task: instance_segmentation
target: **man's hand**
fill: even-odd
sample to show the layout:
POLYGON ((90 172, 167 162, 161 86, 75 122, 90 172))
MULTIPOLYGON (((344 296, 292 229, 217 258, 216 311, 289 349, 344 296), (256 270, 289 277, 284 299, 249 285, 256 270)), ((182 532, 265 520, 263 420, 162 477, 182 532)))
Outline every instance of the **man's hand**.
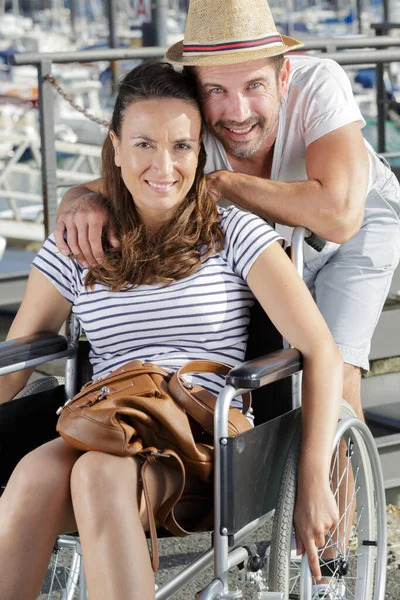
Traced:
POLYGON ((222 186, 222 179, 221 175, 226 171, 216 171, 209 173, 206 177, 208 188, 210 194, 217 203, 223 195, 222 186))
POLYGON ((325 537, 328 532, 333 530, 339 521, 339 513, 338 508, 329 485, 321 482, 306 486, 299 486, 295 509, 294 520, 296 538, 297 554, 307 553, 308 560, 311 572, 317 581, 321 579, 321 573, 318 555, 318 549, 324 548, 325 544, 325 537))
POLYGON ((104 253, 102 245, 102 232, 106 231, 108 242, 114 247, 118 247, 120 244, 101 195, 94 192, 89 192, 69 202, 68 207, 59 213, 54 232, 55 242, 60 252, 67 257, 71 254, 85 267, 100 265, 104 257, 104 253), (66 240, 64 236, 66 232, 66 240))

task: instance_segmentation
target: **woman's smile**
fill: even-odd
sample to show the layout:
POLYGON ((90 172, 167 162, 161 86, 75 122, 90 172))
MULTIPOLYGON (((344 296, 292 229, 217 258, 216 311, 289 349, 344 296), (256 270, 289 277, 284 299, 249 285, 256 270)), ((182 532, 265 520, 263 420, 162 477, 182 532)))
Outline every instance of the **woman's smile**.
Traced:
POLYGON ((158 182, 146 180, 146 182, 152 190, 153 191, 160 194, 166 194, 170 191, 176 183, 176 181, 168 182, 158 182))

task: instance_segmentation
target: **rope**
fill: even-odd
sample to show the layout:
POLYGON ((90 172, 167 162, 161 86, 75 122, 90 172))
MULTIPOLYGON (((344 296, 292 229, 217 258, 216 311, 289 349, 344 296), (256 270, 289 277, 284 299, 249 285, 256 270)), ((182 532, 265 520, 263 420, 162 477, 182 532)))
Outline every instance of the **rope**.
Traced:
POLYGON ((51 84, 60 95, 62 97, 76 110, 82 114, 87 118, 92 121, 102 126, 107 127, 109 126, 109 122, 106 120, 97 117, 88 112, 87 110, 75 103, 72 97, 66 92, 62 88, 56 79, 52 75, 48 74, 43 78, 51 84))

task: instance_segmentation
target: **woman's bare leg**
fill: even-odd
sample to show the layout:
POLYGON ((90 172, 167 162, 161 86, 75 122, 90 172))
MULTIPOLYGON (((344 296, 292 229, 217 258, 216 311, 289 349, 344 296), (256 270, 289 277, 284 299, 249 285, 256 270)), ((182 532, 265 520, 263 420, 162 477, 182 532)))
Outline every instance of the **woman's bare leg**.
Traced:
POLYGON ((62 439, 57 439, 42 446, 25 456, 16 467, 0 500, 0 600, 35 600, 39 594, 57 535, 66 531, 76 531, 70 494, 70 475, 73 465, 81 454, 67 445, 62 439))
MULTIPOLYGON (((144 530, 147 526, 147 518, 144 504, 141 500, 141 485, 139 481, 140 462, 135 459, 119 457, 97 452, 88 452, 77 461, 72 471, 71 482, 72 500, 82 546, 89 597, 98 600, 151 600, 155 598, 155 584, 144 530)), ((146 477, 153 506, 156 510, 160 505, 179 485, 179 473, 158 463, 148 466, 146 477)))

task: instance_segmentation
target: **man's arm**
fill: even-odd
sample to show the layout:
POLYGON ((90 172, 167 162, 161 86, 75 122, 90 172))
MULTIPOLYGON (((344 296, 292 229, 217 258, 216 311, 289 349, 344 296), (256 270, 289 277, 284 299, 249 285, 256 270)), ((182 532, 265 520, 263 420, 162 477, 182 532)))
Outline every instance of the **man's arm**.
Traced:
POLYGON ((351 123, 321 137, 309 145, 306 151, 306 165, 308 180, 288 183, 264 179, 243 174, 226 171, 215 172, 208 176, 209 183, 221 193, 223 197, 248 210, 282 224, 292 226, 303 225, 326 240, 342 244, 357 233, 362 223, 369 178, 369 159, 362 135, 357 123, 351 123))
POLYGON ((109 218, 109 214, 102 199, 102 179, 98 179, 80 186, 72 188, 66 192, 59 206, 57 220, 54 235, 58 249, 66 256, 72 254, 85 266, 99 264, 104 256, 102 245, 102 232, 106 229, 108 240, 113 247, 119 245, 113 225, 109 218))

